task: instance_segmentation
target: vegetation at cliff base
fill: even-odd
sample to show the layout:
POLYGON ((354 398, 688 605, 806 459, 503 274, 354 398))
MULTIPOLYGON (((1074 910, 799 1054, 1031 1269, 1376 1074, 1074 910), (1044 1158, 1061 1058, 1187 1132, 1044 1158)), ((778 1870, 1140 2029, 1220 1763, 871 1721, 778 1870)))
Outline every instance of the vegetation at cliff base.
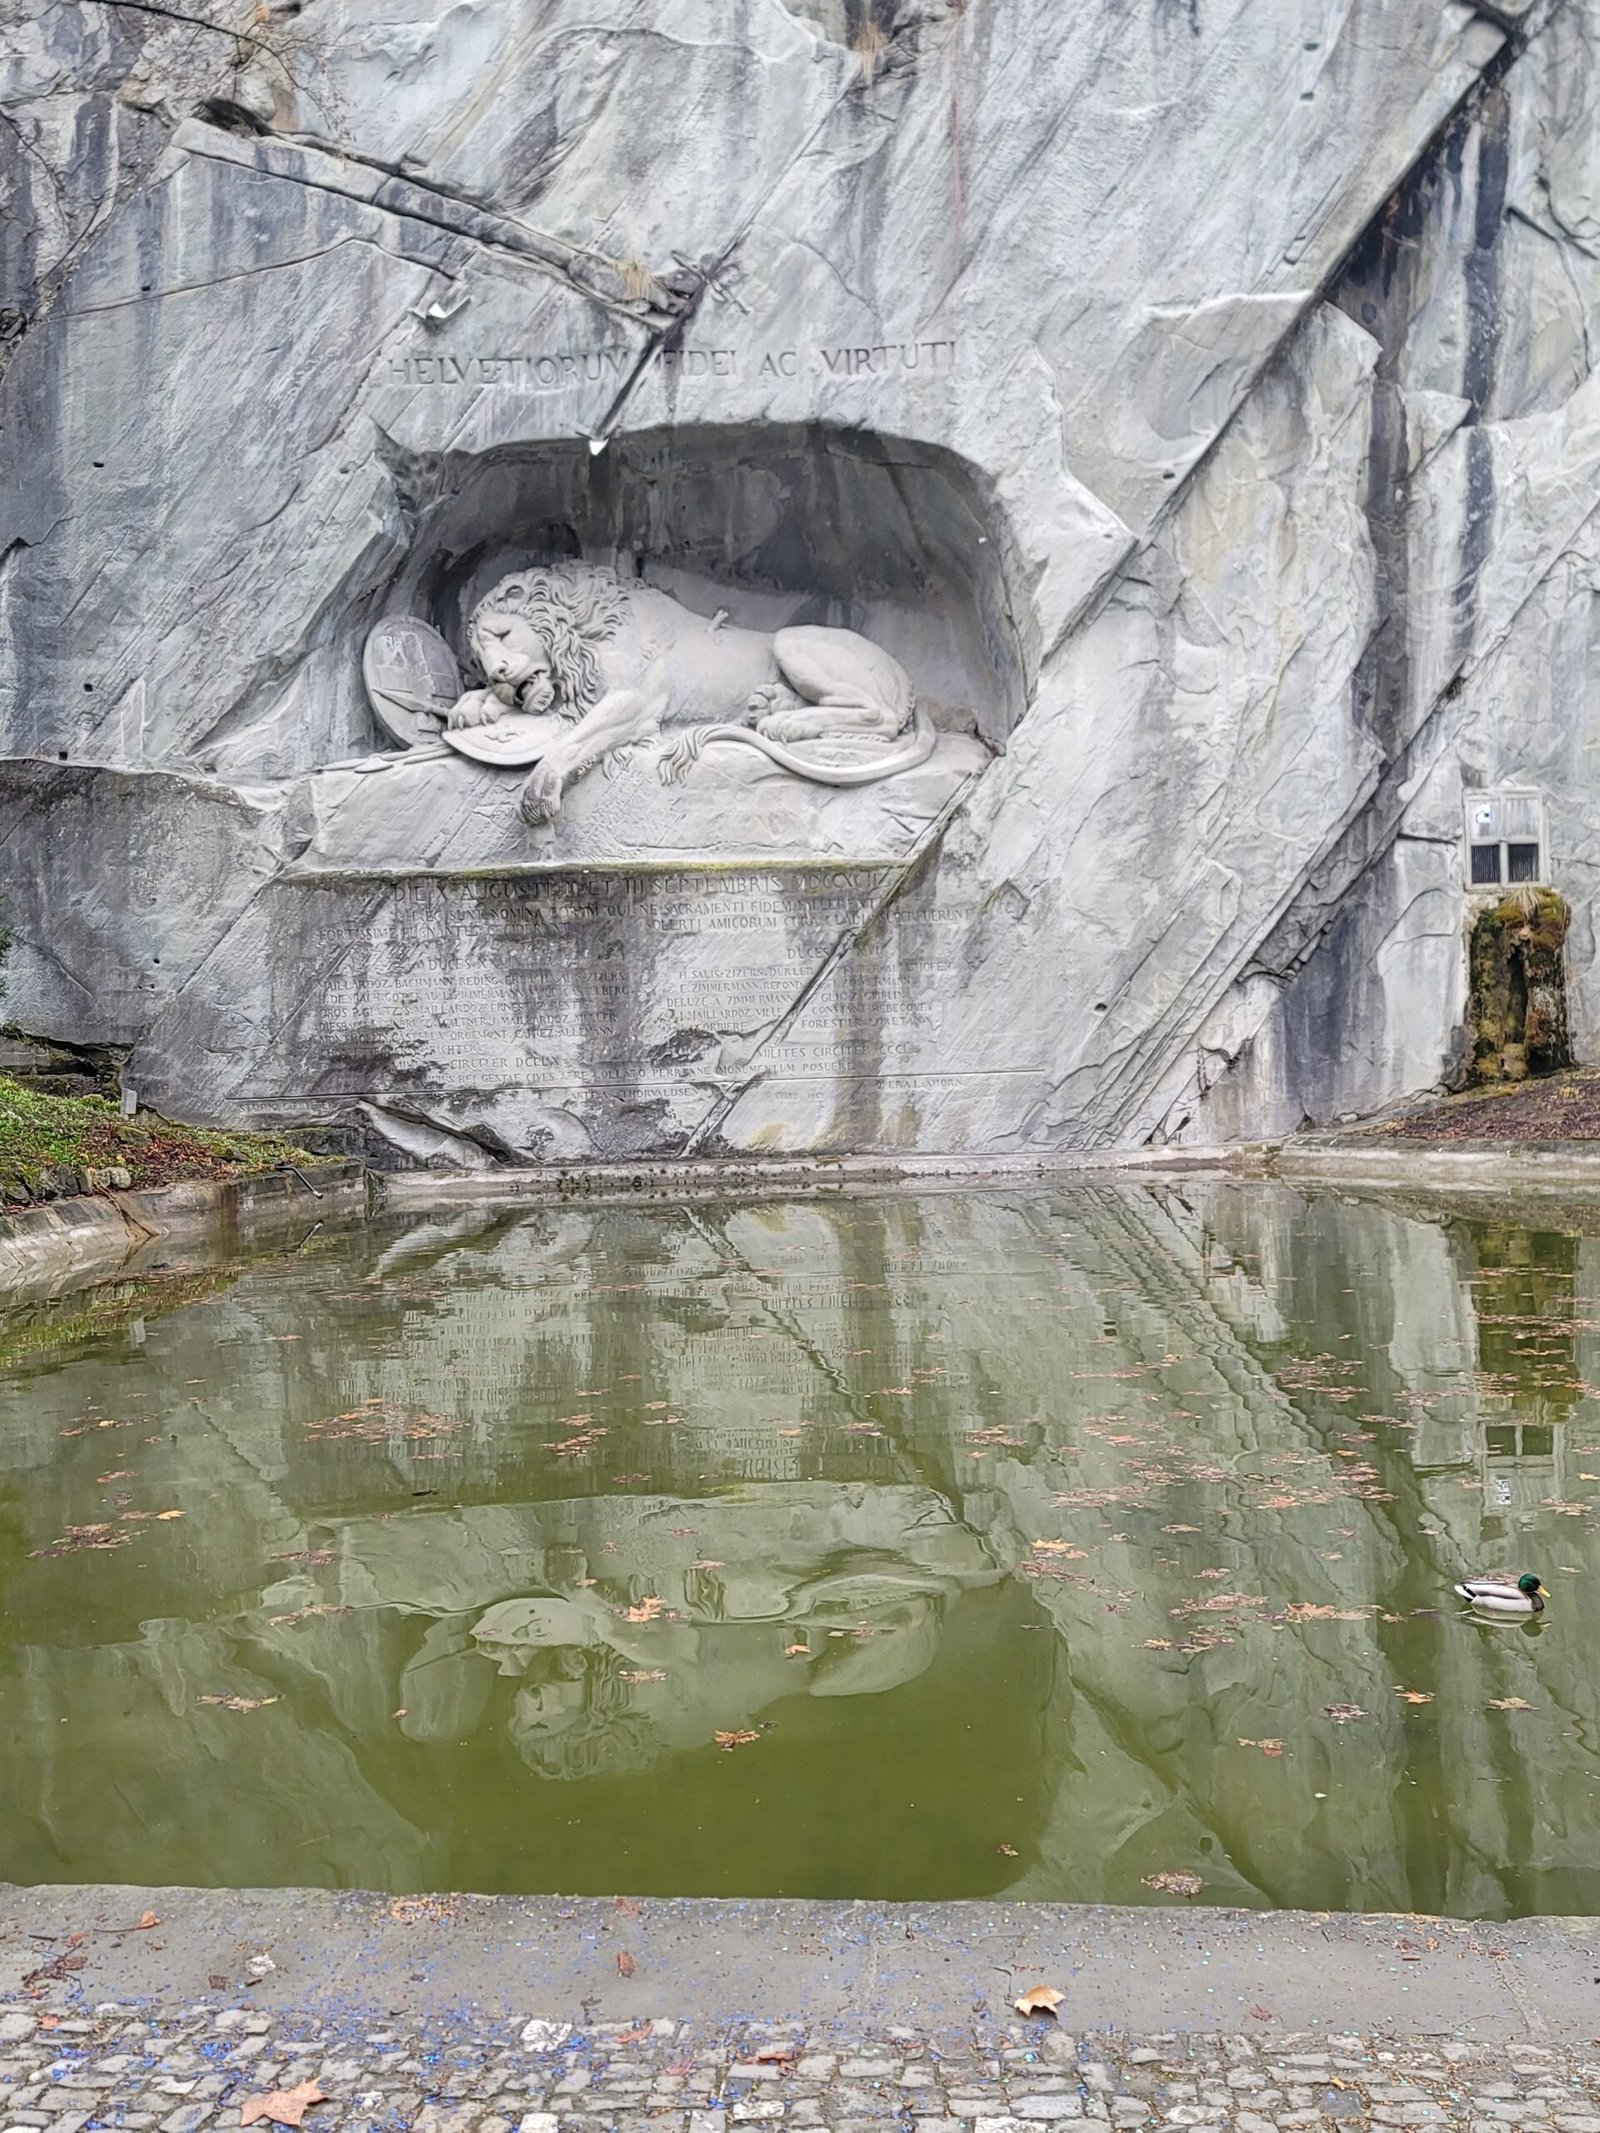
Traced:
POLYGON ((222 1180, 269 1171, 290 1163, 305 1165, 315 1160, 279 1134, 194 1129, 143 1111, 126 1119, 116 1104, 102 1097, 52 1095, 0 1074, 0 1198, 12 1205, 125 1183, 142 1188, 190 1179, 222 1180), (104 1172, 124 1172, 127 1177, 105 1178, 104 1172))

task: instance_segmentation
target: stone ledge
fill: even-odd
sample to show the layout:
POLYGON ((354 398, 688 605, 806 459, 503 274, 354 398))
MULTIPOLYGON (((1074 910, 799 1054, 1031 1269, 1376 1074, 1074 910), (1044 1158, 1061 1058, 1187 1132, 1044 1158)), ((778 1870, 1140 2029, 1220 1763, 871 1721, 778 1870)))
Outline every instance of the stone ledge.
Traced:
POLYGON ((268 1235, 274 1228, 365 1213, 368 1175, 359 1163, 308 1165, 304 1178, 289 1170, 223 1181, 193 1180, 158 1187, 76 1196, 0 1214, 0 1294, 10 1299, 56 1293, 123 1272, 153 1272, 168 1264, 172 1250, 233 1245, 247 1236, 268 1235))
POLYGON ((1600 1146, 1592 1142, 1535 1143, 1500 1141, 1366 1145, 1352 1140, 1285 1142, 1272 1153, 1271 1173, 1284 1181, 1442 1187, 1467 1192, 1530 1193, 1600 1189, 1600 1146))
MULTIPOLYGON (((176 2008, 244 2006, 264 2018, 296 2015, 361 2023, 509 2025, 508 2045, 532 2017, 585 2032, 607 2023, 768 2021, 807 2029, 911 2023, 920 2031, 1023 2028, 1030 2048, 1064 2033, 1245 2034, 1271 2052, 1288 2031, 1387 2031, 1509 2045, 1589 2047, 1600 1920, 1551 1917, 1484 1924, 1402 1915, 1274 1913, 1203 1907, 1096 1907, 1001 1901, 941 1903, 378 1894, 300 1888, 234 1891, 89 1885, 0 1889, 0 1998, 10 2000, 51 1953, 70 1950, 86 1963, 47 1987, 41 2006, 69 2018, 112 2000, 176 2008), (1014 1997, 1042 1981, 1064 1992, 1058 2025, 1018 2025, 1014 1997), (160 1926, 129 1930, 148 1911, 160 1926)), ((1030 2094, 1045 2087, 1038 2064, 1028 2067, 1030 2094)))

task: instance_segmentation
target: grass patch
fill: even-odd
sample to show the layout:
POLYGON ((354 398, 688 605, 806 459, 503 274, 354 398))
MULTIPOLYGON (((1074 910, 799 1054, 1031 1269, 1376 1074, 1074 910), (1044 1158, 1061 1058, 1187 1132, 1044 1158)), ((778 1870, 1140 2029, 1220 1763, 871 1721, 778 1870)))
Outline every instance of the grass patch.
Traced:
POLYGON ((277 1134, 191 1128, 146 1112, 124 1119, 117 1105, 104 1098, 51 1096, 0 1074, 0 1196, 13 1205, 83 1189, 82 1180, 67 1174, 123 1168, 136 1188, 195 1179, 222 1180, 263 1173, 290 1163, 305 1167, 318 1160, 277 1134))

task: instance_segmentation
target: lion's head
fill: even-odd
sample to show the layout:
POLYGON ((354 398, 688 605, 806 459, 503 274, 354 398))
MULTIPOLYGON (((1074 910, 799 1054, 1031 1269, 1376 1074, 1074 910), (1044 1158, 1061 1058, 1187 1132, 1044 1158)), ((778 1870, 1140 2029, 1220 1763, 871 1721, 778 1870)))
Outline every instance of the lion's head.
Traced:
POLYGON ((513 574, 500 581, 472 610, 467 631, 469 651, 490 689, 511 708, 529 712, 553 711, 569 718, 579 717, 597 699, 601 683, 593 647, 614 635, 627 616, 627 590, 611 570, 584 562, 568 562, 513 574))

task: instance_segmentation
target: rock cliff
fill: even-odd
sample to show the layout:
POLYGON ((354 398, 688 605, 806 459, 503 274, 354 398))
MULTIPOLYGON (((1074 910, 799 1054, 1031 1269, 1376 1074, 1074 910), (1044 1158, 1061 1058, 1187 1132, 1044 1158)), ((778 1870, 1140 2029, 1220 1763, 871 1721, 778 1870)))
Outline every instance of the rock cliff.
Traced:
POLYGON ((603 11, 561 0, 261 0, 4 0, 0 254, 0 766, 11 1021, 38 1037, 119 1048, 138 1094, 186 1117, 322 1125, 357 1145, 458 1161, 715 1150, 1056 1150, 1270 1134, 1367 1110, 1448 1076, 1463 1054, 1477 796, 1512 793, 1528 824, 1494 861, 1566 897, 1570 1037, 1590 1057, 1600 1020, 1593 905, 1600 860, 1600 720, 1591 699, 1600 539, 1600 1, 1269 0, 650 0, 603 11), (363 690, 362 645, 380 617, 417 617, 470 669, 466 617, 506 571, 576 557, 670 593, 711 630, 853 629, 902 665, 938 743, 922 767, 851 790, 808 784, 750 750, 708 746, 680 785, 665 783, 651 733, 572 773, 558 820, 525 822, 509 774, 434 746, 395 748, 363 690))

